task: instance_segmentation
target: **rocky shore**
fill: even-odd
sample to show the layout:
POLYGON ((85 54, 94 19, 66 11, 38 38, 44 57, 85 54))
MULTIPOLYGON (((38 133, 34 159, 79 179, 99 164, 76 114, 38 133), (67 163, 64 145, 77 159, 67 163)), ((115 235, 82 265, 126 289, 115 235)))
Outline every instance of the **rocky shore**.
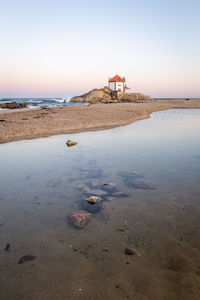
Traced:
POLYGON ((200 108, 200 99, 192 99, 188 100, 184 99, 173 99, 161 100, 153 100, 141 102, 108 104, 97 104, 85 106, 72 106, 48 108, 24 109, 23 108, 12 110, 0 110, 0 143, 4 143, 18 140, 38 138, 54 135, 80 132, 87 131, 101 130, 130 124, 138 120, 144 119, 149 117, 151 113, 158 111, 176 108, 200 108))
POLYGON ((93 103, 91 104, 98 103, 112 103, 127 102, 146 101, 150 101, 152 97, 144 95, 140 93, 125 93, 118 91, 113 91, 107 87, 103 87, 105 88, 98 89, 94 89, 80 96, 73 97, 70 101, 70 102, 89 103, 93 103))

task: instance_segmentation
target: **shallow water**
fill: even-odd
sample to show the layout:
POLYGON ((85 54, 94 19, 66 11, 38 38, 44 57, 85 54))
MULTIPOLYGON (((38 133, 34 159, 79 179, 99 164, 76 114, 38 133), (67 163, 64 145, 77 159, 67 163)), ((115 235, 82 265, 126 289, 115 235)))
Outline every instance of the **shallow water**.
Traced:
POLYGON ((16 142, 0 145, 0 295, 0 299, 141 299, 181 300, 200 299, 200 242, 199 238, 200 194, 200 110, 170 110, 152 114, 151 118, 123 127, 105 131, 55 136, 43 139, 16 142), (92 215, 91 221, 82 231, 74 228, 68 218, 70 213, 85 208, 85 198, 91 194, 95 194, 97 190, 108 192, 102 196, 103 208, 92 215), (65 144, 68 139, 78 141, 77 146, 69 148, 65 144), (18 264, 19 260, 26 254, 35 259, 18 264), (136 184, 142 182, 153 189, 142 189, 136 184), (134 255, 124 255, 125 248, 133 249, 134 255), (106 184, 111 182, 115 184, 115 190, 110 189, 106 184), (80 183, 89 188, 81 189, 80 183), (8 251, 4 250, 9 243, 8 251))

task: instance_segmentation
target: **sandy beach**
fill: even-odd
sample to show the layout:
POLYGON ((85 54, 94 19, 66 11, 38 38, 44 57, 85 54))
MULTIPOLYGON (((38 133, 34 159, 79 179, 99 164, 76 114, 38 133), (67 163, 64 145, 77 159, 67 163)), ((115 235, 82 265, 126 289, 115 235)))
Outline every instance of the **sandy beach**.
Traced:
POLYGON ((138 120, 144 119, 149 117, 151 113, 158 111, 178 108, 189 109, 200 108, 200 99, 192 99, 188 100, 184 99, 158 99, 143 103, 128 103, 106 104, 99 104, 84 106, 63 107, 27 109, 9 110, 4 110, 0 111, 0 143, 5 143, 13 141, 46 137, 53 135, 61 134, 74 133, 86 131, 91 131, 107 129, 130 124, 138 120))

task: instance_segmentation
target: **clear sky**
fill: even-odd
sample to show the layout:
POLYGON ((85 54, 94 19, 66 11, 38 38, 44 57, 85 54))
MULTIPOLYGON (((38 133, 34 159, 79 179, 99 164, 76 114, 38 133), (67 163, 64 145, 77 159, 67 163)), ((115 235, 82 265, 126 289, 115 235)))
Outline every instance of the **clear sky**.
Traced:
POLYGON ((200 97, 200 0, 98 0, 0 0, 0 97, 49 97, 64 97, 83 93, 93 88, 107 85, 107 79, 117 74, 124 76, 132 92, 141 92, 156 97, 200 97))

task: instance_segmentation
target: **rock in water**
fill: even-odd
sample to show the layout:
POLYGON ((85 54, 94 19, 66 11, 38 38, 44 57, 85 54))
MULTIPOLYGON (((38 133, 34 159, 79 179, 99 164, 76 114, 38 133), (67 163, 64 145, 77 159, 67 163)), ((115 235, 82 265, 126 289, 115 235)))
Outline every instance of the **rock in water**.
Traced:
POLYGON ((100 198, 95 196, 92 196, 86 199, 88 203, 93 205, 94 204, 98 201, 102 200, 100 198))
POLYGON ((92 204, 87 201, 83 200, 81 200, 79 205, 80 209, 82 209, 88 212, 89 213, 97 213, 103 208, 103 204, 101 200, 101 198, 99 198, 100 200, 95 203, 92 204))
POLYGON ((125 254, 128 255, 134 255, 135 253, 132 249, 126 248, 124 251, 125 254))
POLYGON ((26 255, 21 258, 20 259, 18 262, 18 264, 22 264, 28 261, 32 261, 36 259, 36 257, 32 255, 26 255))
POLYGON ((73 226, 79 229, 82 229, 90 222, 91 218, 91 214, 85 211, 76 211, 78 212, 71 213, 70 216, 70 221, 72 222, 73 226))
POLYGON ((139 178, 131 178, 127 180, 127 185, 128 185, 136 189, 151 190, 157 189, 156 188, 152 183, 148 182, 143 179, 139 178))
POLYGON ((68 140, 66 144, 67 144, 68 148, 69 147, 77 145, 77 142, 73 142, 70 140, 68 140))

